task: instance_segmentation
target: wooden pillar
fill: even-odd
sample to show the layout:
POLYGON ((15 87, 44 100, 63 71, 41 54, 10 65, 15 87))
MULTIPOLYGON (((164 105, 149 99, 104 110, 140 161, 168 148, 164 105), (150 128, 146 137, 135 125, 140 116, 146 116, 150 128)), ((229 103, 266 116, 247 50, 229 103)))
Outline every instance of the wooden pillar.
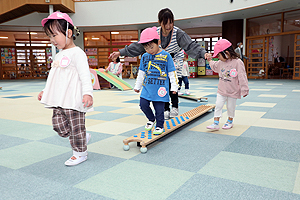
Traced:
MULTIPOLYGON (((237 46, 238 41, 239 42, 243 42, 243 19, 235 19, 237 20, 233 20, 223 21, 222 24, 222 38, 229 40, 233 45, 234 50, 237 46)), ((247 44, 243 44, 244 46, 247 44)))

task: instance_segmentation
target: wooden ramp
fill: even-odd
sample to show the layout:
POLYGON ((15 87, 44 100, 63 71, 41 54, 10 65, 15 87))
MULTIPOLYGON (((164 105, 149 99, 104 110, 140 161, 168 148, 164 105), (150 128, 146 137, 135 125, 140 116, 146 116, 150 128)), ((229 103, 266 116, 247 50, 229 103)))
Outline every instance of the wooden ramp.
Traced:
POLYGON ((178 95, 178 97, 190 100, 197 101, 198 103, 201 102, 207 102, 207 99, 209 98, 205 97, 196 97, 192 95, 178 95))
POLYGON ((136 142, 140 144, 141 146, 140 150, 143 154, 147 152, 147 148, 146 146, 161 138, 177 129, 182 126, 183 126, 207 112, 214 109, 216 105, 202 105, 200 106, 195 108, 174 118, 165 121, 164 125, 164 129, 165 131, 160 135, 155 135, 154 136, 153 131, 155 127, 150 131, 143 131, 135 135, 123 140, 124 145, 123 148, 126 152, 130 148, 128 144, 131 142, 136 142))
POLYGON ((107 81, 111 83, 117 87, 119 89, 123 91, 124 90, 131 90, 132 88, 129 84, 115 75, 110 72, 107 72, 102 69, 98 69, 100 70, 96 70, 97 74, 98 75, 107 81))

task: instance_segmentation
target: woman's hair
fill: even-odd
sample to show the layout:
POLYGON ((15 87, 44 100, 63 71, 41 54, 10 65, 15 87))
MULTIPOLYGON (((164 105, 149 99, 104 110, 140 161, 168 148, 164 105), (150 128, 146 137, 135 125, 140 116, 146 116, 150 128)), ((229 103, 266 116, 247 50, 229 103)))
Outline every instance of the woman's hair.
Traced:
POLYGON ((165 9, 160 10, 158 16, 158 20, 160 24, 163 23, 163 25, 167 24, 169 20, 171 22, 169 23, 174 23, 174 16, 172 12, 169 8, 165 8, 165 9))
POLYGON ((118 63, 120 62, 120 58, 118 56, 116 59, 117 64, 118 63))
POLYGON ((232 46, 231 46, 226 49, 220 52, 221 56, 225 59, 229 59, 225 56, 225 52, 228 51, 229 55, 230 55, 231 59, 235 59, 239 57, 237 53, 235 52, 232 46))
POLYGON ((142 43, 143 46, 145 47, 151 44, 152 43, 154 43, 158 45, 159 40, 158 39, 154 39, 146 43, 142 43))
POLYGON ((74 26, 70 23, 63 19, 49 19, 45 24, 43 28, 46 34, 49 35, 53 34, 53 30, 55 29, 60 32, 66 35, 67 24, 68 22, 68 29, 71 29, 72 31, 72 36, 74 41, 76 38, 80 33, 79 29, 75 26, 74 26))

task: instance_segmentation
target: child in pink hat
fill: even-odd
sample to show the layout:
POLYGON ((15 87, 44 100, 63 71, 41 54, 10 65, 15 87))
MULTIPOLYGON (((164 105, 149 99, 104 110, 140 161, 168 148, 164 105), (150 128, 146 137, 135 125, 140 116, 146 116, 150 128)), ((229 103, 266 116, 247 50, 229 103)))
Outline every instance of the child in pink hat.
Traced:
POLYGON ((153 134, 158 135, 163 133, 164 117, 164 110, 165 102, 169 102, 169 91, 172 91, 175 95, 178 88, 177 81, 177 77, 175 67, 171 55, 165 51, 159 48, 160 42, 156 27, 152 27, 144 30, 141 34, 140 41, 139 41, 143 46, 146 52, 141 58, 139 70, 134 89, 138 94, 142 88, 142 91, 140 97, 140 107, 148 119, 149 120, 145 126, 145 131, 150 131, 153 127, 156 121, 156 127, 153 134), (151 101, 155 110, 155 116, 150 107, 150 103, 151 101), (169 82, 171 82, 171 90, 169 90, 169 86, 169 82))
POLYGON ((85 112, 93 110, 93 90, 87 57, 84 51, 75 45, 73 39, 80 33, 74 25, 72 20, 67 14, 59 12, 55 12, 41 21, 45 32, 48 36, 52 44, 61 50, 55 57, 50 70, 44 90, 38 94, 38 100, 45 105, 46 108, 53 109, 53 115, 52 119, 53 129, 62 137, 68 137, 73 151, 73 156, 65 162, 65 165, 70 166, 76 165, 87 160, 87 144, 90 139, 91 135, 86 133, 85 122, 85 112))
POLYGON ((208 58, 209 64, 212 70, 219 74, 219 81, 217 94, 216 105, 214 113, 214 123, 206 128, 208 129, 219 130, 219 120, 222 115, 222 109, 226 101, 227 109, 227 113, 228 117, 227 122, 223 125, 222 129, 231 129, 233 126, 233 119, 235 115, 236 100, 241 98, 241 96, 246 97, 249 93, 248 82, 244 64, 238 57, 232 46, 232 45, 229 41, 225 39, 221 39, 215 44, 213 57, 218 57, 219 61, 213 61, 210 56, 208 58))

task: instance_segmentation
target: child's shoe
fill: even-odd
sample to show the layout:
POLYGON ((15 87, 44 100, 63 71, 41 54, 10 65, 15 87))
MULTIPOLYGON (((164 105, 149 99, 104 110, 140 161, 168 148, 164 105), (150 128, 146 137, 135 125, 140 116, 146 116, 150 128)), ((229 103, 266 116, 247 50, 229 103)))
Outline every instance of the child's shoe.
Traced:
POLYGON ((87 160, 87 151, 83 152, 77 152, 73 151, 73 156, 65 162, 65 165, 68 166, 74 166, 79 164, 87 160))
POLYGON ((170 111, 164 111, 164 119, 167 120, 170 118, 170 111))
POLYGON ((178 95, 183 95, 184 93, 179 90, 178 91, 178 95))
POLYGON ((215 123, 212 124, 206 127, 207 129, 218 130, 219 130, 219 125, 215 123))
POLYGON ((231 123, 227 121, 223 126, 222 129, 231 129, 233 127, 233 123, 231 123))
POLYGON ((163 133, 163 128, 157 127, 156 127, 155 131, 152 133, 155 135, 159 135, 163 133))
POLYGON ((150 121, 149 120, 145 126, 145 131, 150 131, 152 128, 154 124, 154 122, 150 121))
POLYGON ((88 144, 88 142, 89 142, 91 138, 91 134, 87 133, 86 134, 86 144, 88 144))
POLYGON ((170 113, 170 118, 174 118, 174 117, 178 116, 179 112, 178 108, 173 107, 170 113))
POLYGON ((190 91, 189 93, 188 89, 186 89, 185 92, 186 95, 190 95, 190 91))

